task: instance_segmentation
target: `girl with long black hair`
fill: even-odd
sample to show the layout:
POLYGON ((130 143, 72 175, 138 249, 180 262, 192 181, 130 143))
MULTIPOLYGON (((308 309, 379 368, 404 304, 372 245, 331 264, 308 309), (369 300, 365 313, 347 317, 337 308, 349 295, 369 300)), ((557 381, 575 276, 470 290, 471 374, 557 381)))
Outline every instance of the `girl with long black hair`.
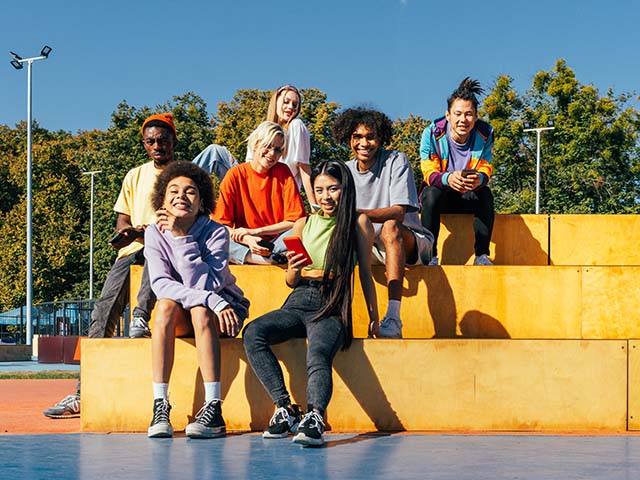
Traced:
POLYGON ((370 319, 369 336, 376 336, 378 328, 378 315, 376 297, 371 271, 371 250, 373 242, 373 227, 367 216, 358 214, 355 209, 355 186, 350 172, 342 161, 324 161, 313 170, 311 178, 315 196, 320 208, 317 213, 296 221, 291 234, 300 237, 313 262, 304 268, 305 255, 287 252, 288 264, 286 283, 294 289, 281 308, 257 318, 248 324, 243 333, 244 344, 249 362, 277 407, 263 438, 284 438, 291 432, 296 434, 293 441, 305 446, 319 446, 323 444, 324 414, 332 393, 332 362, 338 350, 348 348, 353 338, 351 309, 353 281, 352 276, 357 259, 359 266, 359 275, 370 319), (270 346, 290 339, 308 337, 307 366, 307 412, 303 418, 298 406, 293 404, 285 385, 281 367, 270 346))

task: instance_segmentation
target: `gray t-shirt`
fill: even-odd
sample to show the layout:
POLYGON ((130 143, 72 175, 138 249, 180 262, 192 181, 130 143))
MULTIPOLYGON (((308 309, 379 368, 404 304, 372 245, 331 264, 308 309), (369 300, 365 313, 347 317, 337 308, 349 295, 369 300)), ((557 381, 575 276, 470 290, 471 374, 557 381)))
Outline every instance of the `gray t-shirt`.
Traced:
MULTIPOLYGON (((353 174, 356 190, 356 208, 366 210, 381 208, 386 208, 396 205, 407 206, 403 224, 411 230, 431 236, 430 232, 422 226, 418 214, 419 205, 412 168, 405 154, 394 150, 388 150, 378 149, 376 162, 372 168, 364 172, 358 171, 356 160, 351 160, 345 163, 353 174)), ((382 224, 373 222, 376 238, 380 235, 382 224)))

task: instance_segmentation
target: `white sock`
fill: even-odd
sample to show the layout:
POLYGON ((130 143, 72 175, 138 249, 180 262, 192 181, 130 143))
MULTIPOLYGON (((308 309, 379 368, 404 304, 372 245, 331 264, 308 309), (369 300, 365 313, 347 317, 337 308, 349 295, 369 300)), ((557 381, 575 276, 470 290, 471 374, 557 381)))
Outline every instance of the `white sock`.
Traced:
POLYGON ((151 385, 153 385, 153 389, 154 399, 168 399, 168 392, 169 384, 167 383, 155 383, 155 382, 151 385))
POLYGON ((392 317, 398 319, 400 319, 400 311, 401 301, 397 300, 389 300, 388 302, 388 306, 387 311, 385 316, 388 317, 392 317))
POLYGON ((204 382, 205 396, 205 402, 207 403, 213 400, 220 400, 221 391, 220 382, 204 382))

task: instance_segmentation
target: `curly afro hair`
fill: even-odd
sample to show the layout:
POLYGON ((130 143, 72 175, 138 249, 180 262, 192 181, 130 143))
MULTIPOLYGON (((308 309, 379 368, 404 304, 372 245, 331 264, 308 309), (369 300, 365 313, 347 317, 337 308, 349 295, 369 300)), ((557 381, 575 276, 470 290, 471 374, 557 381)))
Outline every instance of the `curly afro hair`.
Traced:
POLYGON ((392 135, 392 123, 388 116, 383 113, 373 110, 360 107, 347 109, 340 114, 334 123, 332 132, 335 140, 338 144, 348 145, 352 134, 360 125, 364 125, 373 131, 379 138, 382 146, 390 144, 392 135))
POLYGON ((151 203, 154 210, 162 208, 167 187, 173 178, 182 177, 186 177, 191 179, 197 186, 200 196, 202 206, 207 214, 212 212, 215 206, 212 181, 209 174, 204 170, 192 162, 177 160, 169 163, 158 176, 155 182, 151 199, 151 203))

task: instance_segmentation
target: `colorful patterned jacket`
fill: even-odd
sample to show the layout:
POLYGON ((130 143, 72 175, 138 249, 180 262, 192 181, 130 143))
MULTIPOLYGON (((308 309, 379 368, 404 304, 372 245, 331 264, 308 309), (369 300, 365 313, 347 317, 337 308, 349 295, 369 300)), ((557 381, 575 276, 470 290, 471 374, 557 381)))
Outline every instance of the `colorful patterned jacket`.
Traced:
MULTIPOLYGON (((449 147, 446 136, 447 124, 447 118, 443 116, 433 121, 423 132, 420 146, 421 168, 425 184, 442 187, 448 185, 447 178, 451 172, 447 172, 447 166, 449 159, 449 147)), ((487 185, 492 172, 492 164, 491 166, 494 135, 492 127, 488 123, 477 119, 474 129, 476 133, 470 159, 466 168, 474 169, 483 174, 481 186, 487 185)))

